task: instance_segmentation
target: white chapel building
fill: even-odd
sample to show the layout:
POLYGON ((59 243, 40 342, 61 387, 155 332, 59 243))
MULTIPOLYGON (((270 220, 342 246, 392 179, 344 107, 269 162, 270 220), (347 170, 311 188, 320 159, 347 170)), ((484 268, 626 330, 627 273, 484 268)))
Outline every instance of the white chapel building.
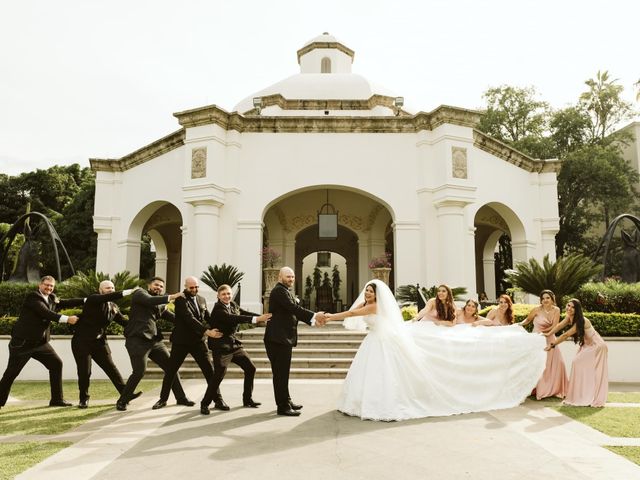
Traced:
POLYGON ((96 270, 113 274, 125 270, 139 272, 141 236, 149 234, 156 249, 155 273, 166 278, 168 291, 180 291, 184 276, 200 276, 209 265, 232 264, 246 274, 242 282, 242 306, 260 312, 265 288, 260 253, 266 245, 282 254, 280 265, 290 265, 296 272, 296 293, 302 298, 305 278, 315 265, 317 252, 331 252, 331 265, 338 264, 343 284, 340 297, 347 307, 370 277, 369 260, 390 251, 392 286, 417 283, 428 287, 442 283, 466 287, 472 299, 482 290, 495 299, 494 250, 503 233, 511 238, 513 262, 556 255, 554 238, 558 230, 557 162, 533 159, 476 130, 481 112, 443 105, 430 112, 405 111, 402 99, 352 71, 355 52, 326 32, 311 40, 296 52, 300 72, 246 97, 230 113, 214 105, 174 113, 180 129, 119 159, 91 159, 91 168, 97 173, 94 227, 98 237, 96 270), (329 238, 319 238, 318 212, 337 214, 337 231, 329 238))

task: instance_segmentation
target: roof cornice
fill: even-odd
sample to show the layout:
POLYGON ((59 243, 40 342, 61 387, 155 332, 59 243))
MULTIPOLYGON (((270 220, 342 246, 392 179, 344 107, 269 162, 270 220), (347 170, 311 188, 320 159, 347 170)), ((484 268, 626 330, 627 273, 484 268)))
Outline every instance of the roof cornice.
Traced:
POLYGON ((127 170, 172 150, 184 144, 185 138, 185 128, 180 129, 149 144, 119 159, 107 159, 93 158, 89 159, 90 164, 92 171, 107 171, 114 172, 127 170))
POLYGON ((341 43, 337 42, 313 42, 307 45, 306 45, 297 51, 297 58, 299 64, 301 56, 315 49, 336 49, 348 55, 353 59, 356 53, 341 43))
POLYGON ((518 167, 530 172, 541 173, 558 173, 562 162, 557 159, 546 159, 548 160, 535 159, 520 152, 512 147, 493 138, 478 130, 474 129, 473 132, 474 145, 478 148, 502 159, 518 167))

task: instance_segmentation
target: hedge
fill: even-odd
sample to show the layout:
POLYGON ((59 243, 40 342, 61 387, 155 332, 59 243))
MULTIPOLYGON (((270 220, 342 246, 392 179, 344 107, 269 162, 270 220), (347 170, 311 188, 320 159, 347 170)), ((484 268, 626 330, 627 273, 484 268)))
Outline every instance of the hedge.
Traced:
POLYGON ((576 293, 574 297, 579 299, 583 306, 584 310, 592 312, 623 313, 640 313, 640 283, 633 283, 629 284, 613 280, 603 282, 594 282, 583 285, 576 293))

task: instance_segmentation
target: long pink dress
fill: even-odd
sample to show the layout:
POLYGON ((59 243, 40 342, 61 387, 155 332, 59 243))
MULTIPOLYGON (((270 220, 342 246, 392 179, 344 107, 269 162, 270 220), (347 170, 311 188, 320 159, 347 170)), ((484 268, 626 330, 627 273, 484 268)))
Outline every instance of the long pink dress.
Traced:
POLYGON ((608 347, 602 338, 593 327, 585 329, 584 343, 579 349, 573 361, 572 365, 567 394, 564 403, 569 405, 580 406, 603 407, 607 399, 608 389, 608 347))
MULTIPOLYGON (((567 391, 567 374, 562 354, 558 348, 552 348, 547 352, 546 367, 536 387, 536 398, 539 400, 548 397, 554 396, 564 398, 567 391)), ((552 325, 552 321, 548 319, 543 315, 539 313, 535 317, 533 321, 534 325, 533 332, 539 332, 547 331, 552 325)), ((547 345, 556 340, 556 335, 545 336, 547 345)))

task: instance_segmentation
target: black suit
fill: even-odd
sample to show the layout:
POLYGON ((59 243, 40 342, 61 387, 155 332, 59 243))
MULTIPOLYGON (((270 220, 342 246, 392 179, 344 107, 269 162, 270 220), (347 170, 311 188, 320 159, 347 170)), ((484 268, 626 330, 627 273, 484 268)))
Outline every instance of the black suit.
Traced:
POLYGON ((80 319, 74 327, 74 332, 71 343, 72 350, 77 366, 79 393, 80 402, 86 402, 89 398, 89 388, 91 372, 92 360, 105 372, 117 390, 121 393, 125 386, 124 380, 113 361, 107 340, 106 329, 112 320, 125 327, 126 322, 118 307, 113 301, 122 298, 123 292, 113 292, 106 294, 94 294, 87 297, 80 319))
MULTIPOLYGON (((166 305, 169 301, 169 295, 158 296, 153 295, 146 290, 141 289, 132 294, 130 315, 124 331, 126 340, 125 345, 129 354, 132 366, 132 373, 129 377, 118 401, 119 404, 126 404, 131 398, 139 382, 145 374, 148 358, 151 358, 166 373, 170 366, 169 357, 169 352, 164 344, 162 334, 157 328, 156 319, 163 318, 173 320, 175 315, 166 309, 166 305)), ((176 375, 172 388, 174 395, 179 402, 185 400, 186 396, 180 382, 179 375, 176 375)))
POLYGON ((267 354, 271 364, 275 399, 279 410, 288 410, 290 401, 288 386, 292 352, 292 348, 297 345, 297 325, 300 320, 310 325, 314 312, 301 307, 285 285, 278 283, 271 291, 269 299, 269 311, 272 316, 265 329, 264 341, 267 354))
POLYGON ((244 379, 243 402, 247 402, 252 399, 253 386, 256 368, 252 361, 244 350, 241 341, 235 336, 239 323, 252 323, 253 318, 260 315, 242 309, 232 301, 227 305, 218 300, 213 306, 210 323, 211 328, 215 328, 224 334, 219 338, 208 338, 208 344, 213 353, 214 379, 217 390, 226 373, 229 363, 234 362, 244 371, 244 379))
POLYGON ((8 397, 12 384, 30 358, 34 358, 45 366, 49 371, 51 391, 51 402, 63 402, 62 379, 62 361, 50 344, 50 322, 59 321, 62 316, 55 311, 65 308, 82 305, 84 299, 58 300, 53 292, 46 298, 38 291, 27 294, 18 319, 13 327, 9 347, 9 359, 7 367, 0 383, 0 406, 4 406, 8 397))
POLYGON ((217 387, 214 383, 214 372, 208 357, 208 352, 203 338, 209 318, 205 297, 198 295, 192 297, 188 290, 184 290, 185 298, 180 297, 175 300, 175 325, 171 337, 172 346, 170 356, 170 366, 165 372, 160 396, 160 400, 166 402, 169 395, 169 391, 179 369, 188 354, 192 356, 201 370, 207 382, 208 386, 202 401, 202 406, 207 406, 215 399, 217 387))

